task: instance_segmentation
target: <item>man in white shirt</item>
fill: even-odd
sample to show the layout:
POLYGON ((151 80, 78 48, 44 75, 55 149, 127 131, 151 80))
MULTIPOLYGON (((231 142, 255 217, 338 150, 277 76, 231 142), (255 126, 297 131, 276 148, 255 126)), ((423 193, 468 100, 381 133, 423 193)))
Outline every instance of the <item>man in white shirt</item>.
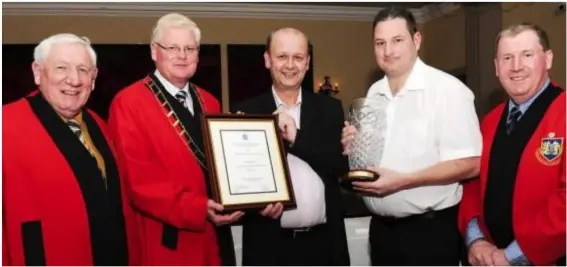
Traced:
POLYGON ((281 204, 278 203, 260 213, 247 212, 243 219, 243 265, 314 265, 318 266, 339 265, 350 265, 338 178, 348 170, 347 158, 341 154, 340 138, 344 117, 341 102, 327 95, 316 95, 311 91, 302 89, 301 85, 309 66, 308 40, 305 34, 296 29, 284 28, 273 32, 269 35, 264 55, 265 65, 270 71, 273 83, 272 88, 267 88, 266 92, 231 108, 234 113, 239 111, 249 114, 267 114, 278 113, 278 123, 285 145, 291 178, 298 208, 282 212, 281 204))
MULTIPOLYGON (((386 127, 383 131, 385 143, 380 166, 368 166, 381 176, 374 182, 354 182, 355 189, 374 195, 362 197, 373 215, 370 225, 369 239, 371 248, 372 265, 458 265, 463 251, 463 243, 457 228, 457 212, 462 193, 461 181, 478 175, 481 150, 481 136, 472 93, 464 84, 454 77, 425 64, 418 56, 422 37, 416 28, 415 19, 409 10, 397 7, 389 7, 378 13, 374 21, 374 49, 378 65, 386 73, 385 77, 371 85, 366 98, 385 100, 386 127)), ((356 130, 346 122, 342 142, 346 153, 356 130)))

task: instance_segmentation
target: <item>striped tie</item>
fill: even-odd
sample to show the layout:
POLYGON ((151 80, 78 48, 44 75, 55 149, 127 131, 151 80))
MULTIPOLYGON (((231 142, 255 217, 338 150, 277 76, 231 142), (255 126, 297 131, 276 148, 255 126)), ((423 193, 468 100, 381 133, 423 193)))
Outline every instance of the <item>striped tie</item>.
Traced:
POLYGON ((67 121, 67 124, 74 134, 78 137, 82 144, 86 146, 85 142, 84 137, 81 130, 80 125, 75 119, 72 119, 67 121))
POLYGON ((522 113, 518 107, 516 106, 514 106, 510 112, 508 116, 506 127, 507 133, 510 134, 514 129, 522 113))
POLYGON ((80 125, 77 120, 73 119, 67 121, 67 124, 73 133, 78 137, 80 141, 84 146, 92 157, 97 161, 97 166, 101 172, 103 178, 105 182, 105 187, 106 185, 106 175, 105 171, 101 168, 101 163, 95 154, 96 152, 92 150, 91 149, 87 143, 81 129, 80 125))
POLYGON ((186 100, 188 96, 188 94, 187 92, 183 90, 179 90, 175 96, 178 101, 186 108, 188 108, 186 100))

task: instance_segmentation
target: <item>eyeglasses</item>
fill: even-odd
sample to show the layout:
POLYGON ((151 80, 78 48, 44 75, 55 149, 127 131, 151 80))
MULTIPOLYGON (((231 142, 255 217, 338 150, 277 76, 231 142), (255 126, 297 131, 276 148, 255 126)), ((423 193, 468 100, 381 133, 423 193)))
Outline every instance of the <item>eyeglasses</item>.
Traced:
POLYGON ((164 46, 159 43, 156 42, 155 44, 167 52, 171 53, 180 54, 181 52, 182 51, 186 53, 187 54, 193 54, 197 53, 200 49, 200 47, 199 46, 193 47, 187 46, 183 48, 181 48, 177 46, 164 46))

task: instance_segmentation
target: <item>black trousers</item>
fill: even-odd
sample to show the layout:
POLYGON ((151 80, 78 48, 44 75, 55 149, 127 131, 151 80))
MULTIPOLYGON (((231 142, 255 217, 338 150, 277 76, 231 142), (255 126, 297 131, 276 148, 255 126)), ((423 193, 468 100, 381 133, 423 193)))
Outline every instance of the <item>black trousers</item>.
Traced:
POLYGON ((236 266, 236 259, 233 239, 232 236, 231 225, 224 225, 216 227, 217 242, 218 244, 220 257, 221 259, 221 264, 224 266, 236 266))
POLYGON ((333 265, 329 256, 329 242, 327 226, 325 224, 306 229, 299 229, 295 230, 287 229, 281 229, 281 234, 279 247, 279 251, 277 255, 276 265, 283 266, 324 266, 333 265))
POLYGON ((464 247, 464 243, 457 226, 458 206, 454 206, 440 211, 433 211, 418 215, 415 215, 404 218, 398 218, 386 217, 374 215, 371 219, 369 235, 371 263, 375 266, 385 266, 416 265, 427 266, 433 265, 442 266, 458 266, 460 261, 463 257, 464 247))

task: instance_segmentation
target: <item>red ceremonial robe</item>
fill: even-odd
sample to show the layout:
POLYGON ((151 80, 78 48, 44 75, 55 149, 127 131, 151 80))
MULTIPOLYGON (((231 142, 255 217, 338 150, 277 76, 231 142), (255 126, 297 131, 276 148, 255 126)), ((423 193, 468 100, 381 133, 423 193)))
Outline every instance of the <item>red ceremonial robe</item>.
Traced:
POLYGON ((140 264, 134 260, 136 250, 131 247, 131 261, 128 260, 128 244, 135 245, 134 237, 126 234, 128 226, 131 210, 122 199, 121 187, 113 149, 103 121, 95 114, 89 110, 83 110, 83 118, 93 142, 103 158, 106 166, 107 189, 96 161, 85 148, 77 137, 37 90, 28 97, 2 107, 3 117, 3 139, 2 156, 3 172, 2 185, 3 197, 2 201, 3 261, 3 265, 117 265, 140 264))
POLYGON ((208 196, 206 174, 201 165, 204 158, 195 147, 202 147, 199 113, 220 113, 220 107, 218 101, 204 90, 190 86, 190 92, 195 110, 195 117, 165 90, 157 78, 153 74, 123 89, 111 103, 109 125, 117 146, 119 162, 127 170, 128 194, 130 200, 137 210, 137 217, 143 250, 143 265, 221 265, 216 235, 222 232, 221 248, 225 248, 230 262, 222 261, 223 265, 234 264, 234 250, 229 226, 223 227, 221 231, 206 219, 208 196))
POLYGON ((535 265, 545 265, 552 264, 565 255, 566 221, 566 171, 565 166, 566 94, 552 82, 535 100, 519 121, 512 134, 508 135, 505 130, 508 113, 508 106, 507 102, 498 106, 487 115, 481 125, 483 137, 480 178, 466 183, 460 208, 459 229, 465 237, 467 226, 472 218, 477 217, 481 231, 491 242, 501 249, 506 248, 512 241, 516 240, 528 260, 535 265))

